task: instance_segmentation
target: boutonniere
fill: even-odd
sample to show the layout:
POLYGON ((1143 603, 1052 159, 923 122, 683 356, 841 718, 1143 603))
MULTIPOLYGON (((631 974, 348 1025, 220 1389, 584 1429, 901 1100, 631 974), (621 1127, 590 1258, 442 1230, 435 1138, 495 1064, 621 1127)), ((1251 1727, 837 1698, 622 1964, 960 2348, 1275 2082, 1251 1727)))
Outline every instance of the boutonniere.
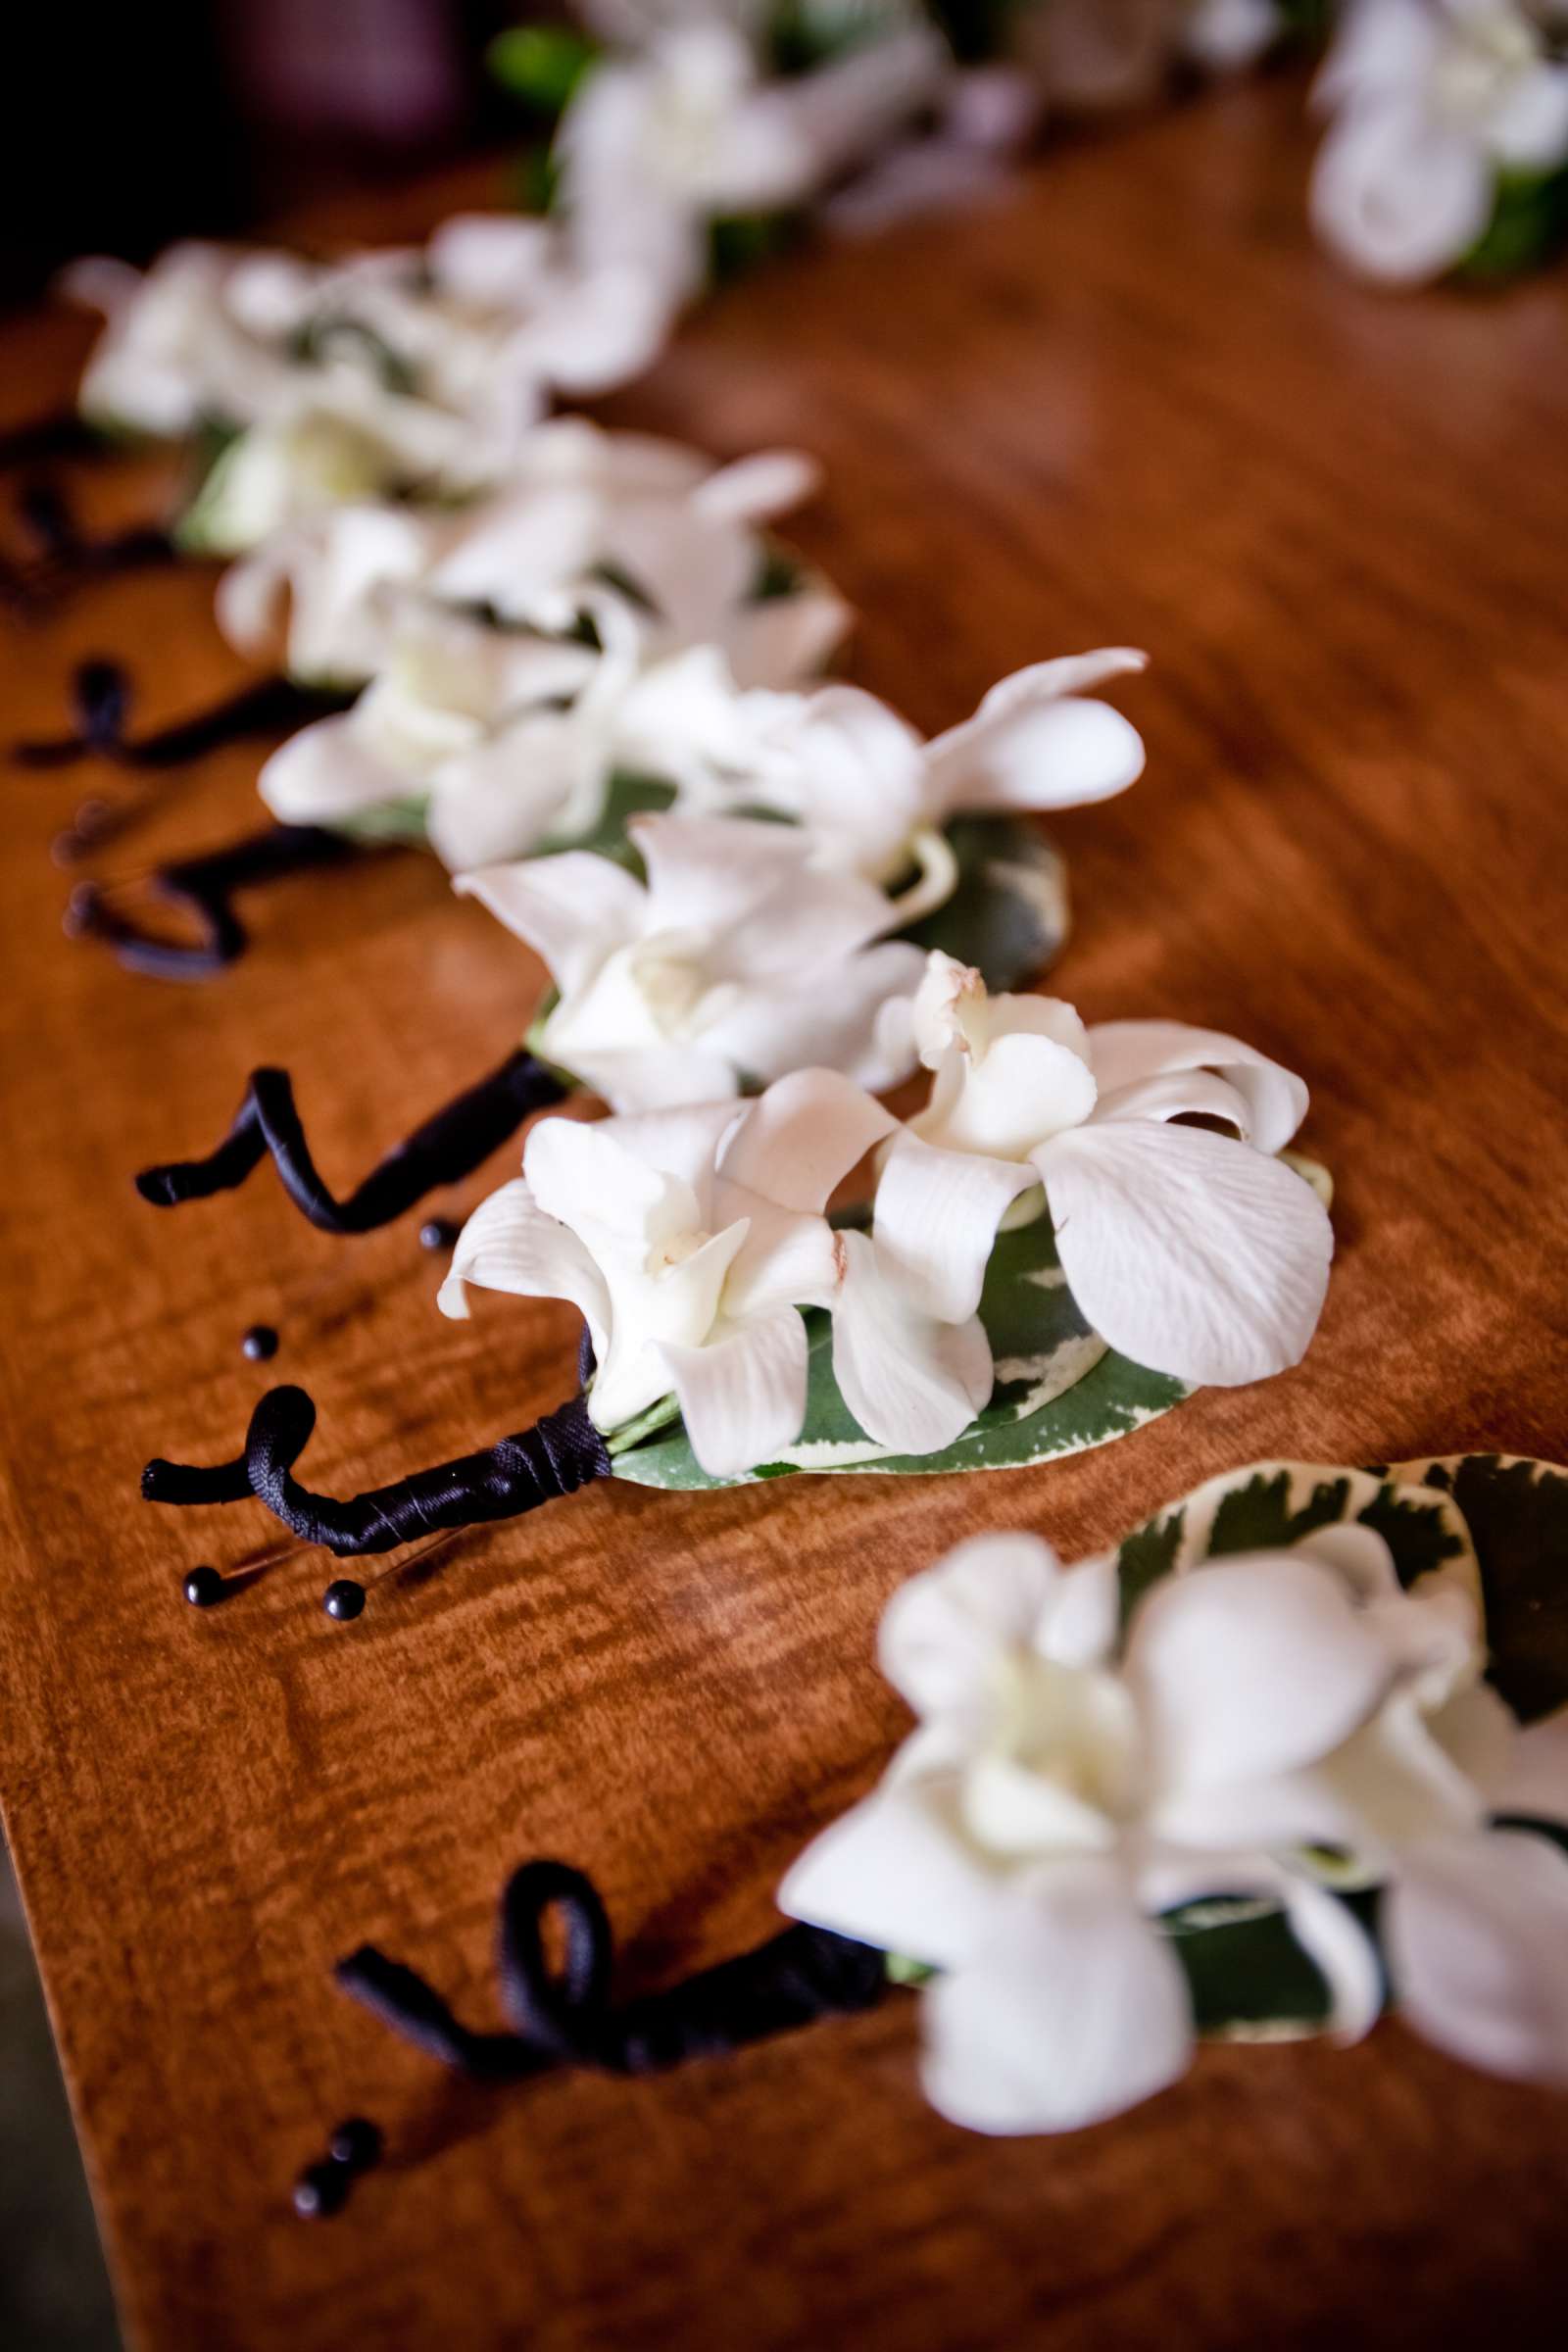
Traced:
POLYGON ((1329 249, 1360 274, 1392 284, 1417 284, 1458 269, 1475 277, 1496 277, 1541 265, 1568 238, 1568 36, 1517 0, 1465 0, 1463 5, 1428 6, 1421 0, 1362 0, 1346 14, 1316 85, 1314 102, 1330 121, 1312 174, 1311 209, 1314 227, 1329 249))
MULTIPOLYGON (((88 663, 76 679, 77 726, 66 739, 21 747, 30 763, 55 766, 91 753, 139 771, 184 763, 223 742, 280 726, 298 729, 264 765, 260 788, 279 824, 220 853, 220 893, 212 859, 163 866, 152 879, 161 897, 185 902, 202 926, 191 948, 143 931, 114 886, 86 885, 74 898, 72 929, 105 938, 130 969, 202 979, 231 960, 245 943, 231 897, 342 848, 429 841, 453 867, 518 854, 545 839, 593 838, 617 761, 639 807, 666 805, 660 770, 685 753, 680 728, 702 663, 673 667, 678 655, 703 649, 716 684, 705 704, 813 677, 843 637, 851 615, 825 579, 781 549, 761 526, 814 487, 815 467, 792 452, 766 452, 719 468, 683 446, 559 419, 529 436, 527 464, 506 487, 454 508, 403 503, 350 505, 278 531, 219 582, 218 618, 239 651, 283 662, 283 672, 152 737, 129 738, 130 681, 116 664, 88 663)), ((126 804, 103 804, 61 846, 82 857, 127 815, 126 804)))
MULTIPOLYGON (((630 264, 585 265, 558 225, 476 214, 449 219, 422 249, 383 249, 321 265, 292 255, 183 242, 143 272, 105 258, 76 263, 62 275, 61 291, 104 315, 104 328, 82 373, 77 400, 83 423, 107 443, 149 440, 182 446, 187 473, 173 515, 98 545, 77 531, 62 494, 24 510, 40 547, 35 562, 10 584, 34 598, 57 592, 84 574, 184 554, 237 555, 279 529, 340 505, 372 499, 463 497, 506 477, 555 394, 603 394, 643 371, 665 342, 671 311, 661 289, 630 264)), ((74 435, 23 436, 7 454, 15 464, 41 454, 76 454, 74 435)))
MULTIPOLYGON (((1068 924, 1059 858, 1028 818, 1046 808, 1088 804, 1124 789, 1141 773, 1145 747, 1129 721, 1082 689, 1144 663, 1122 650, 1034 665, 993 689, 974 717, 928 745, 875 697, 840 687, 799 697, 738 687, 718 649, 702 647, 645 665, 604 606, 597 653, 574 642, 478 633, 459 615, 421 614, 413 644, 468 662, 469 707, 497 693, 497 673, 531 679, 538 699, 439 762, 422 802, 410 814, 454 860, 555 832, 554 854, 461 873, 457 880, 542 956, 555 984, 521 1050, 427 1121, 341 1201, 316 1173, 284 1071, 255 1071, 228 1138, 204 1159, 150 1167, 137 1180, 149 1200, 167 1206, 233 1188, 270 1152, 303 1211, 327 1230, 364 1232, 468 1173, 534 1109, 581 1084, 620 1110, 678 1105, 750 1091, 813 1062, 848 1071, 876 1092, 896 1084, 915 1066, 913 1033, 892 1040, 883 1008, 916 986, 923 952, 955 956, 998 990, 1036 976, 1055 956, 1068 924)), ((366 699, 382 696, 383 754, 306 751, 309 730, 277 758, 340 796, 390 790, 385 740, 419 736, 391 669, 366 699)), ((294 839, 331 842, 320 826, 292 825, 294 839)), ((309 809, 283 797, 278 813, 302 819, 309 809)))
MULTIPOLYGON (((1301 1081, 1233 1038, 1160 1022, 1085 1027, 1070 1006, 1035 998, 988 997, 979 975, 937 954, 915 997, 883 1009, 869 1033, 873 1051, 896 1053, 902 1032, 936 1075, 927 1110, 902 1123, 849 1076, 817 1068, 783 1077, 754 1101, 536 1125, 517 1179, 484 1201, 460 1235, 439 1303, 462 1317, 471 1287, 570 1300, 585 1318, 584 1394, 500 1446, 344 1502, 308 1492, 291 1475, 315 1420, 304 1391, 276 1389, 258 1404, 242 1455, 213 1471, 156 1460, 143 1475, 147 1499, 183 1504, 259 1497, 301 1539, 344 1556, 389 1550, 424 1533, 512 1516, 604 1476, 676 1490, 742 1483, 799 1472, 890 1474, 1021 1466, 1114 1439, 1181 1401, 1196 1383, 1248 1383, 1295 1363, 1316 1327, 1333 1249, 1328 1214, 1314 1185, 1280 1158, 1306 1106, 1301 1081), (854 1207, 828 1218, 829 1200, 870 1152, 873 1176, 854 1207)), ((364 1589, 331 1589, 357 1615, 364 1589)), ((772 1009, 763 996, 751 1016, 760 1032, 772 1009)))
MULTIPOLYGON (((610 1922, 590 1880, 555 1861, 524 1864, 502 1897, 499 1978, 508 2020, 502 2030, 466 2027, 424 1978, 368 1944, 338 1963, 338 1986, 452 2071, 494 2085, 566 2066, 643 2075, 873 2004, 894 1985, 918 1987, 921 2087, 953 2124, 993 2134, 1069 2132, 1113 2116, 1176 2082, 1204 2038, 1361 2037, 1386 2006, 1463 2062, 1506 2076, 1568 2086, 1568 1660, 1560 1563, 1568 1521, 1568 1473, 1530 1460, 1472 1455, 1371 1471, 1268 1462, 1214 1479, 1100 1556, 1066 1568, 1040 1537, 1015 1531, 974 1537, 893 1595, 880 1628, 879 1662, 916 1720, 877 1788, 813 1841, 786 1875, 777 1899, 793 1924, 766 1943, 668 1988, 614 1998, 610 1922), (546 1965, 542 1926, 553 1913, 567 1929, 564 1970, 546 1965)), ((301 2213, 336 2211, 353 2170, 327 2165, 301 2180, 301 2213)))

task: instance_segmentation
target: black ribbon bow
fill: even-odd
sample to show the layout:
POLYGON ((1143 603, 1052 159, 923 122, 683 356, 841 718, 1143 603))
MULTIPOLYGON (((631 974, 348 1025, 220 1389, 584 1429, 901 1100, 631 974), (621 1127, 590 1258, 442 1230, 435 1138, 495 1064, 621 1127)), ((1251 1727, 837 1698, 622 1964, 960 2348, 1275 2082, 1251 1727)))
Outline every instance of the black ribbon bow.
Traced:
POLYGON ((690 2059, 727 2053, 832 2014, 851 2014, 875 2006, 888 1985, 883 1953, 821 1928, 794 1924, 768 1941, 662 1990, 617 2006, 612 2002, 612 1935, 603 1901, 586 1875, 559 1861, 540 1859, 519 1867, 502 1892, 498 1925, 497 1977, 512 2032, 478 2032, 462 2025, 442 1997, 418 1974, 368 1944, 335 1965, 336 1983, 404 2038, 469 2080, 490 2083, 514 2082, 559 2067, 585 2067, 633 2077, 665 2070, 690 2059), (564 1961, 559 1976, 548 1965, 543 1945, 543 1923, 555 1910, 564 1931, 564 1961))
POLYGON ((159 895, 186 908, 198 919, 200 938, 185 944, 147 934, 112 903, 100 886, 84 882, 71 895, 66 927, 73 936, 93 937, 107 943, 123 968, 157 978, 189 981, 208 980, 234 962, 249 946, 249 933, 231 903, 236 891, 269 885, 293 874, 345 862, 368 853, 346 836, 318 827, 278 824, 206 855, 163 864, 153 873, 152 886, 159 895))
POLYGON ((322 1546, 338 1557, 383 1553, 435 1531, 508 1520, 612 1473, 611 1456, 582 1396, 571 1399, 527 1428, 484 1449, 412 1474, 389 1486, 344 1499, 314 1493, 295 1482, 290 1470, 315 1429, 316 1406, 304 1389, 283 1385, 264 1395, 252 1413, 244 1451, 228 1462, 205 1468, 154 1458, 142 1472, 141 1494, 148 1500, 181 1506, 230 1502, 254 1494, 303 1542, 322 1546))
POLYGON ((319 1229, 340 1236, 365 1233, 394 1220, 437 1186, 461 1181, 513 1135, 532 1112, 560 1102, 569 1090, 526 1049, 517 1049, 483 1079, 439 1110, 380 1161, 349 1196, 339 1200, 319 1176, 300 1120, 288 1072, 273 1067, 255 1070, 226 1137, 205 1159, 157 1165, 141 1171, 135 1180, 138 1193, 156 1206, 174 1206, 237 1188, 270 1153, 286 1192, 302 1214, 319 1229))

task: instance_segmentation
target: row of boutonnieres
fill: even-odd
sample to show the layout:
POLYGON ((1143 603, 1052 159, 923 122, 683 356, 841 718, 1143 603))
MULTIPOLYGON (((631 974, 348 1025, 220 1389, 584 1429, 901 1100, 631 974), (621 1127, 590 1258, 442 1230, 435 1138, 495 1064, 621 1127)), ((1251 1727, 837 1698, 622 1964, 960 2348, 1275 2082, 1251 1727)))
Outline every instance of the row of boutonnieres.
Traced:
MULTIPOLYGON (((813 1841, 786 1875, 777 1900, 794 1925, 768 1942, 666 1989, 612 1999, 611 1926, 591 1880, 557 1861, 525 1863, 502 1896, 498 1976, 509 2024, 501 2032, 464 2026, 424 1978, 368 1945, 338 1964, 338 1984, 440 2062, 491 2084, 569 2066, 646 2074, 877 2002, 891 1984, 919 1984, 925 2094, 954 2123, 987 2132, 1067 2132, 1114 2115, 1177 2081, 1200 2038, 1360 2037, 1390 2004, 1420 2034, 1468 2063, 1508 2077, 1568 2083, 1568 1474, 1533 1461, 1475 1455, 1368 1471, 1267 1462, 1212 1481, 1100 1556, 1066 1569, 1038 1536, 1008 1532, 975 1537, 893 1595, 881 1627, 880 1665, 918 1720, 875 1789, 813 1841), (568 1931, 561 1975, 544 1959, 543 1925, 554 1911, 568 1931)), ((342 2203, 348 2172, 317 2166, 301 2179, 299 2210, 319 2215, 342 2203)))
POLYGON ((1311 222, 1329 250, 1357 272, 1389 284, 1422 283, 1456 269, 1475 276, 1507 275, 1549 260, 1568 235, 1568 8, 1559 0, 1145 0, 1110 8, 1101 0, 914 0, 727 1, 670 17, 647 0, 577 0, 588 36, 531 26, 499 38, 492 65, 545 134, 528 167, 535 200, 577 220, 597 252, 639 251, 687 293, 702 278, 705 255, 719 267, 766 250, 809 209, 849 228, 976 196, 1046 119, 1145 106, 1183 81, 1233 74, 1287 53, 1329 51, 1312 102, 1329 124, 1311 175, 1311 222))

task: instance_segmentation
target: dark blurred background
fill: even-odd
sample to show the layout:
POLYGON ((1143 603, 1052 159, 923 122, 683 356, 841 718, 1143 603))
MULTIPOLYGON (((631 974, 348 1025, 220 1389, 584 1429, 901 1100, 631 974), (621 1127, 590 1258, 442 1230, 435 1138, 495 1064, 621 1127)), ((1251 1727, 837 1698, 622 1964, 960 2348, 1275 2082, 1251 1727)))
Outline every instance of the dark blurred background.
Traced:
POLYGON ((491 35, 526 15, 553 13, 507 0, 13 0, 6 12, 6 124, 0 302, 36 292, 65 259, 102 250, 139 260, 178 235, 238 234, 294 201, 346 182, 372 183, 516 132, 516 116, 488 84, 482 58, 491 35))

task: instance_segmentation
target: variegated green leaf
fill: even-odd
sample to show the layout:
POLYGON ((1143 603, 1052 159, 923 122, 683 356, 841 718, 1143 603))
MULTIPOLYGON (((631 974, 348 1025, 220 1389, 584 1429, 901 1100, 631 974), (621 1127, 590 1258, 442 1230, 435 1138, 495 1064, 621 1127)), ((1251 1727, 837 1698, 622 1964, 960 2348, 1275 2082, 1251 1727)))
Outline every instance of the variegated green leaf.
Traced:
MULTIPOLYGON (((989 1263, 980 1310, 998 1366, 992 1400, 960 1439, 937 1455, 892 1455, 864 1436, 844 1402, 832 1375, 830 1319, 819 1312, 807 1316, 809 1339, 808 1407, 801 1439, 779 1460, 749 1474, 756 1479, 806 1471, 914 1474, 1018 1467, 1106 1443, 1169 1409, 1191 1392, 1181 1383, 1131 1364, 1089 1330, 1065 1283, 1049 1218, 1043 1214, 1027 1225, 1000 1236, 989 1263)), ((615 1474, 642 1484, 686 1491, 746 1482, 714 1481, 697 1463, 683 1429, 677 1422, 615 1453, 615 1474)))
POLYGON ((1568 1470, 1524 1457, 1475 1454, 1400 1465, 1390 1475, 1429 1492, 1440 1492, 1463 1516, 1474 1544, 1485 1606, 1491 1680, 1521 1720, 1531 1722, 1568 1703, 1568 1470))
POLYGON ((1064 862, 1037 825, 1016 816, 968 816, 956 818, 946 830, 960 869, 956 889, 945 905, 903 934, 926 952, 939 950, 979 970, 992 994, 1016 989, 1046 969, 1060 952, 1070 926, 1064 862))

